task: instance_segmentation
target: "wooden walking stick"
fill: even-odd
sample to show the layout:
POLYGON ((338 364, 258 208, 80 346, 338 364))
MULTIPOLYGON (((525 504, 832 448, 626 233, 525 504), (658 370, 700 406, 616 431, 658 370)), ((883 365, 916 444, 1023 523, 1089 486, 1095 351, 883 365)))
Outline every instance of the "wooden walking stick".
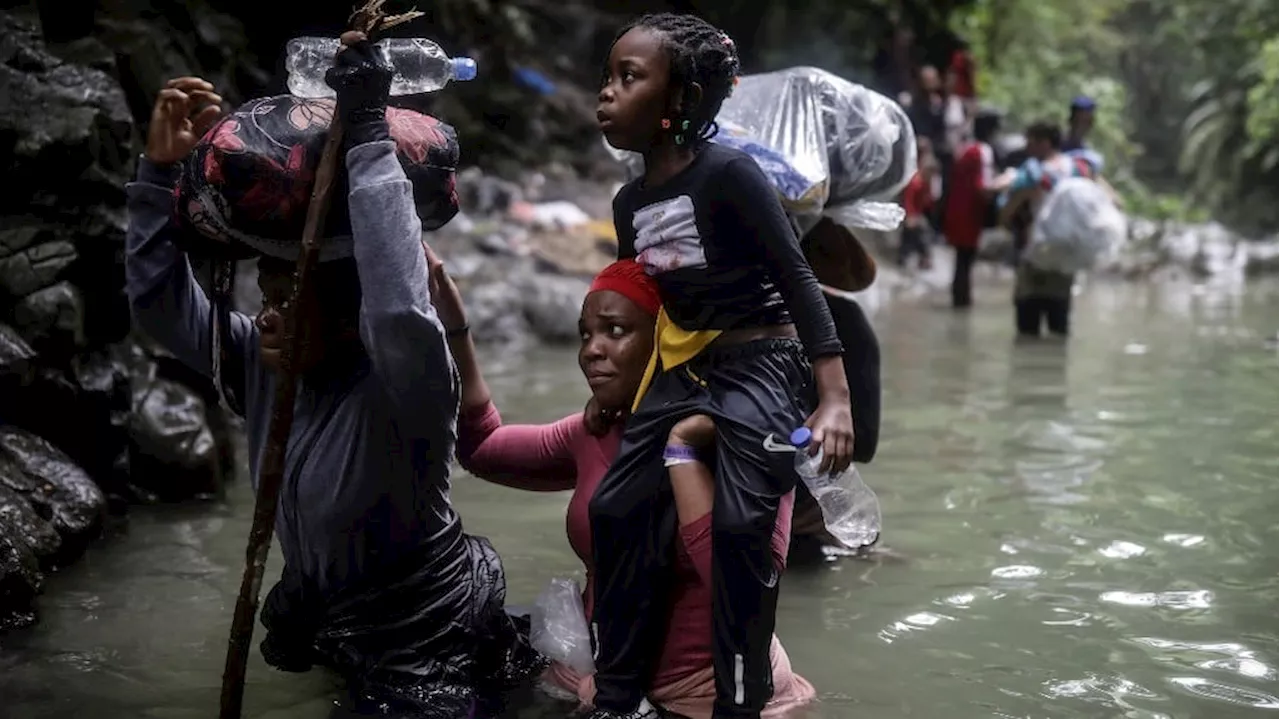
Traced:
MULTIPOLYGON (((246 556, 246 564, 233 616, 221 691, 220 719, 241 719, 247 664, 266 561, 270 547, 285 468, 285 455, 293 419, 298 377, 295 362, 305 354, 310 328, 303 326, 314 298, 309 286, 310 277, 318 261, 320 245, 340 156, 342 129, 339 113, 335 110, 320 159, 305 221, 289 309, 285 317, 285 327, 272 416, 262 462, 246 556)), ((350 18, 349 25, 371 37, 376 31, 420 17, 422 13, 414 11, 392 16, 383 15, 382 6, 386 0, 368 0, 350 18)))

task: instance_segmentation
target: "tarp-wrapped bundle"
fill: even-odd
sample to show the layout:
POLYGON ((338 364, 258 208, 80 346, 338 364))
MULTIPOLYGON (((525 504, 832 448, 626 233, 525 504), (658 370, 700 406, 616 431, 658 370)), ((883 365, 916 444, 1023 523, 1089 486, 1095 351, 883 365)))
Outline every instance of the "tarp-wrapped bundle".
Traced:
MULTIPOLYGON (((893 230, 902 222, 903 210, 894 200, 916 172, 916 142, 909 118, 894 100, 818 68, 798 67, 769 73, 743 76, 716 118, 721 130, 712 141, 733 146, 751 155, 776 187, 789 214, 795 219, 802 233, 812 229, 823 215, 853 229, 893 230)), ((639 156, 610 148, 615 157, 627 163, 633 173, 640 171, 639 156)))
POLYGON ((1099 260, 1120 245, 1127 238, 1127 221, 1106 190, 1093 179, 1073 177, 1059 181, 1045 198, 1037 213, 1024 259, 1034 267, 1068 274, 1093 268, 1099 260))
MULTIPOLYGON (((334 101, 305 99, 288 95, 252 100, 222 119, 203 137, 185 164, 178 192, 178 211, 181 219, 208 243, 188 249, 201 254, 244 258, 261 255, 290 260, 296 259, 320 158, 334 110, 334 101)), ((397 146, 397 156, 413 188, 416 205, 425 230, 436 229, 449 221, 459 211, 454 179, 460 150, 454 129, 431 116, 390 106, 386 113, 391 135, 397 146)), ((332 201, 321 249, 321 261, 351 256, 351 232, 346 201, 332 201)), ((340 167, 334 199, 347 197, 345 171, 340 167)))

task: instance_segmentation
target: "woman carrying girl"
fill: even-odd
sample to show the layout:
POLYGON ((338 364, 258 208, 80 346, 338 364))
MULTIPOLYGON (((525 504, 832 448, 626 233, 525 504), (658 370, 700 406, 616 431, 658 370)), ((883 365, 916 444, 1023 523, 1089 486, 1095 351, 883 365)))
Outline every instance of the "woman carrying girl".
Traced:
POLYGON ((588 504, 595 571, 591 625, 597 658, 595 719, 657 716, 646 695, 659 662, 675 574, 671 566, 679 533, 676 496, 690 489, 710 498, 712 648, 716 693, 713 717, 758 717, 775 691, 771 656, 780 571, 770 546, 783 502, 795 485, 793 458, 784 438, 799 424, 810 426, 827 468, 842 470, 851 462, 853 431, 849 393, 838 340, 827 304, 773 187, 748 155, 707 141, 716 133, 715 117, 735 82, 740 64, 732 39, 697 17, 665 14, 645 17, 623 29, 613 45, 603 79, 597 115, 603 135, 613 147, 642 154, 645 174, 622 189, 613 202, 620 258, 633 258, 656 281, 662 302, 656 324, 654 352, 624 430, 618 455, 588 504), (692 454, 683 445, 664 450, 675 425, 697 415, 714 422, 714 443, 698 457, 713 469, 710 487, 672 487, 662 455, 678 461, 692 454))
MULTIPOLYGON (((566 517, 569 544, 587 568, 586 617, 592 617, 591 597, 595 574, 587 509, 589 500, 618 451, 623 427, 616 423, 598 437, 589 433, 581 411, 548 425, 504 425, 479 368, 459 293, 438 259, 428 250, 434 303, 446 329, 462 382, 458 453, 460 465, 482 479, 526 491, 572 491, 566 517)), ((654 324, 661 305, 656 285, 633 260, 621 260, 604 269, 590 286, 579 321, 581 336, 578 364, 591 387, 593 404, 611 412, 629 411, 653 347, 654 324)), ((645 691, 664 710, 692 719, 709 719, 715 695, 711 651, 710 513, 705 506, 680 531, 672 580, 673 593, 665 606, 667 625, 656 670, 645 691)), ((813 698, 813 686, 792 672, 787 655, 774 638, 771 675, 776 692, 765 713, 776 716, 813 698)), ((590 707, 594 694, 594 679, 555 663, 543 677, 552 685, 590 707)), ((775 525, 770 544, 774 563, 781 570, 787 556, 790 520, 788 495, 775 525)), ((699 511, 698 507, 677 501, 677 510, 685 516, 699 511)))

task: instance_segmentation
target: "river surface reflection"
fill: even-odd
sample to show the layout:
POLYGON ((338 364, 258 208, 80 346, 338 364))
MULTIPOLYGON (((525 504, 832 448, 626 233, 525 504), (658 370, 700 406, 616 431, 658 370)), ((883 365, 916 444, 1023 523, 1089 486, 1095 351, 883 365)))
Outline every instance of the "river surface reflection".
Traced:
MULTIPOLYGON (((879 457, 863 474, 882 497, 888 555, 873 561, 842 560, 785 576, 778 630, 796 668, 819 688, 822 700, 805 715, 833 719, 1087 717, 1184 719, 1274 716, 1277 710, 1277 413, 1277 293, 1272 283, 1231 291, 1176 285, 1094 285, 1077 300, 1076 335, 1069 343, 1015 344, 1003 294, 983 295, 978 310, 962 316, 923 302, 887 303, 875 317, 885 359, 885 423, 879 457)), ((17 719, 61 717, 193 718, 215 716, 227 626, 239 579, 252 498, 243 482, 217 505, 138 509, 127 530, 48 583, 40 627, 5 639, 0 652, 0 715, 17 719)), ((458 475, 454 494, 469 531, 491 537, 508 566, 511 602, 529 602, 552 575, 579 571, 563 532, 566 495, 520 494, 458 475)), ((570 350, 490 354, 490 377, 505 416, 512 421, 552 420, 581 408, 587 395, 570 350)), ((254 651, 247 705, 250 718, 322 719, 329 712, 331 684, 321 673, 299 676, 271 672, 254 651)), ((279 575, 277 551, 267 576, 279 575)))

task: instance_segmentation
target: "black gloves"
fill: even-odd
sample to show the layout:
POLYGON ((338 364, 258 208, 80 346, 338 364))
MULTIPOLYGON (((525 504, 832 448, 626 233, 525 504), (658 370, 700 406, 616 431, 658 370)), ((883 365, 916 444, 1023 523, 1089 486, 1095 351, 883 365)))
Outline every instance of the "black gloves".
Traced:
POLYGON ((384 116, 394 70, 386 64, 381 50, 366 39, 345 48, 337 54, 335 65, 326 72, 325 82, 335 90, 339 115, 344 123, 344 145, 349 148, 367 143, 392 139, 384 116))

